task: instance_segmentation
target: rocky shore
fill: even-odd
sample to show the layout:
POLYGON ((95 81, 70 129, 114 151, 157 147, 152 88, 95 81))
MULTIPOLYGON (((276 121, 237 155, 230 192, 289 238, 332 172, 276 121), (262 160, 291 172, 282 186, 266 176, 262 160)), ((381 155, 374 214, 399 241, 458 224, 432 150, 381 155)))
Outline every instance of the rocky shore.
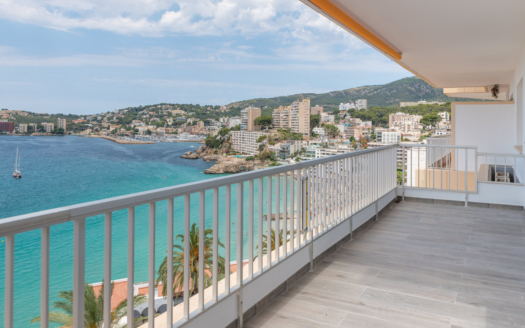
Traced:
POLYGON ((179 158, 196 160, 197 159, 202 159, 205 161, 211 161, 216 164, 203 172, 206 174, 214 174, 237 173, 246 172, 254 170, 254 165, 253 161, 246 161, 242 158, 236 158, 226 157, 213 153, 214 149, 210 149, 205 146, 200 146, 195 152, 189 151, 184 154, 179 158))

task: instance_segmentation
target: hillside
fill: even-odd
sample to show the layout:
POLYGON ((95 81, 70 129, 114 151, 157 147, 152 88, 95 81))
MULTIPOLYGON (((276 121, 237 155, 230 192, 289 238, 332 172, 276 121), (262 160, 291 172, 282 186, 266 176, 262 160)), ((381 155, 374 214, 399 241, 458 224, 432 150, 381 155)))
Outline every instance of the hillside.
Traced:
POLYGON ((386 107, 397 106, 398 102, 403 101, 417 101, 421 100, 432 101, 466 101, 462 98, 452 98, 444 95, 442 89, 436 89, 424 81, 417 77, 409 77, 392 82, 384 85, 366 86, 320 94, 308 93, 270 98, 260 98, 232 103, 227 107, 238 107, 243 108, 249 105, 262 108, 268 107, 270 109, 282 106, 290 105, 293 101, 307 97, 311 99, 312 106, 318 105, 323 106, 328 110, 337 109, 340 103, 362 99, 368 99, 368 107, 386 107))

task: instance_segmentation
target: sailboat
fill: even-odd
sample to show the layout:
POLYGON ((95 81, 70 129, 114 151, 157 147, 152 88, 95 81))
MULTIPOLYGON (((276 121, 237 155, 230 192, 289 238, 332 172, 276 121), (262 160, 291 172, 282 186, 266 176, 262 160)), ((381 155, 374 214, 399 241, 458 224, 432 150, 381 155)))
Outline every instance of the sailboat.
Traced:
POLYGON ((20 159, 18 151, 18 146, 17 149, 15 163, 13 175, 14 178, 18 178, 16 179, 22 178, 22 174, 20 172, 20 159))

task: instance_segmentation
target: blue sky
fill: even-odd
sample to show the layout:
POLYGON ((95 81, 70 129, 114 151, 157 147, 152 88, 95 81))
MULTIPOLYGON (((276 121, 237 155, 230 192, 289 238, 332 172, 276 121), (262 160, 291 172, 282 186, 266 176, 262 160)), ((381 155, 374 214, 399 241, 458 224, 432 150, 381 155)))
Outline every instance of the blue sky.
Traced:
POLYGON ((255 98, 287 95, 305 92, 325 92, 366 85, 381 84, 412 75, 297 0, 123 0, 0 0, 0 104, 0 108, 41 112, 87 114, 127 107, 165 102, 222 105, 235 101, 255 98))

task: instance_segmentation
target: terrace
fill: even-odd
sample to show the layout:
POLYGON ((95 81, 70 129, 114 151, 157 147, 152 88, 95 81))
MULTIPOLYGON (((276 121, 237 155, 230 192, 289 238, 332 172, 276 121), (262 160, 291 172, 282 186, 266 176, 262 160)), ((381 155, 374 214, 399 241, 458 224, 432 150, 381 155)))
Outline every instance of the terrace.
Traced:
POLYGON ((434 327, 438 328, 461 327, 525 327, 525 262, 522 255, 525 251, 525 218, 522 211, 506 206, 491 208, 470 206, 466 208, 445 202, 432 202, 417 200, 392 204, 378 220, 318 263, 313 270, 292 285, 283 287, 277 299, 248 322, 247 327, 434 327))

